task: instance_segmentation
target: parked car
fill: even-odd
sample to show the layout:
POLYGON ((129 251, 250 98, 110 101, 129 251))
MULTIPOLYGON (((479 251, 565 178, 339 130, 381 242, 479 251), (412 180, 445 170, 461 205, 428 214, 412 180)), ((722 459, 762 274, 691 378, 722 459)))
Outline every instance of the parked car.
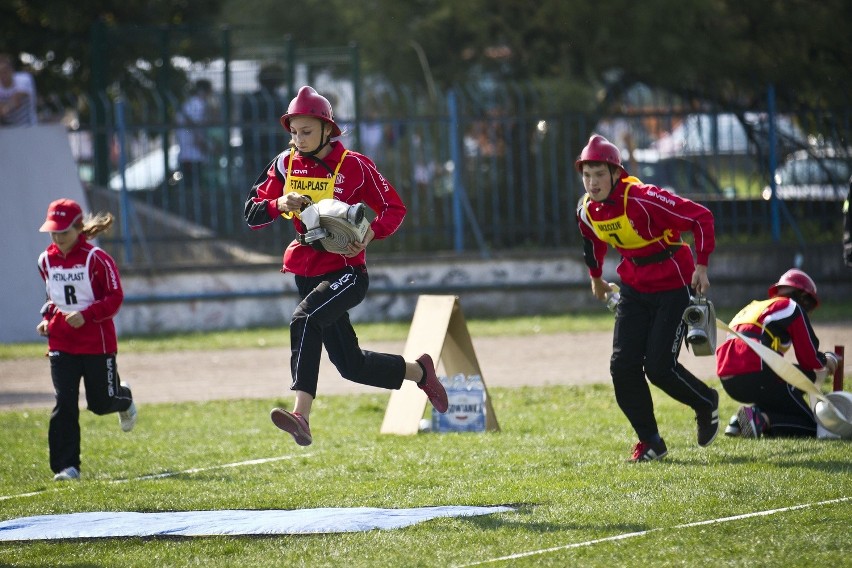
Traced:
MULTIPOLYGON (((651 144, 650 150, 657 152, 660 157, 709 155, 744 155, 750 152, 755 143, 763 147, 768 147, 769 135, 769 126, 767 114, 750 112, 745 114, 742 119, 731 113, 711 114, 694 114, 686 116, 667 134, 651 144), (752 139, 748 135, 746 127, 752 132, 752 139)), ((807 139, 792 117, 780 115, 775 117, 775 143, 784 152, 803 146, 807 139)))
POLYGON ((700 164, 684 158, 670 157, 652 161, 629 161, 625 164, 630 174, 638 178, 643 182, 652 184, 687 198, 699 201, 704 200, 717 200, 733 197, 733 190, 723 190, 710 172, 700 164))
MULTIPOLYGON (((852 169, 852 155, 848 152, 841 152, 830 150, 801 150, 790 155, 775 171, 776 197, 785 200, 811 200, 842 201, 847 197, 852 169)), ((765 200, 771 199, 771 188, 767 185, 761 194, 765 200)))
MULTIPOLYGON (((165 171, 165 162, 162 148, 159 144, 139 158, 127 164, 124 173, 124 181, 120 171, 111 175, 109 185, 111 190, 121 190, 125 184, 128 191, 148 191, 160 187, 167 179, 165 171)), ((168 165, 170 175, 178 169, 178 161, 179 147, 173 144, 168 147, 168 165)))

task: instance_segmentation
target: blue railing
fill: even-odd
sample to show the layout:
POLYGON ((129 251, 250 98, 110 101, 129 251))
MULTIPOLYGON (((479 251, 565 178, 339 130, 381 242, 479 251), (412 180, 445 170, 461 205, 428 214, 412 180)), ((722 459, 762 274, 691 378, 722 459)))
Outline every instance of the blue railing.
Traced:
MULTIPOLYGON (((675 190, 710 206, 716 216, 717 233, 721 241, 788 240, 800 244, 839 239, 841 199, 764 199, 761 194, 772 185, 773 156, 777 154, 780 172, 799 150, 818 168, 828 160, 839 160, 848 174, 827 179, 826 188, 841 197, 848 187, 850 112, 790 114, 779 111, 777 120, 768 120, 764 108, 736 116, 728 113, 643 110, 597 117, 561 108, 554 90, 507 84, 483 88, 469 85, 440 93, 435 101, 409 89, 385 90, 362 105, 362 121, 337 117, 345 129, 344 144, 371 157, 407 203, 409 214, 395 238, 373 244, 375 252, 412 253, 439 251, 475 252, 485 256, 498 251, 576 247, 580 243, 573 212, 584 190, 572 163, 592 131, 600 131, 623 149, 627 169, 649 183, 672 183, 675 190)), ((119 238, 125 263, 145 263, 153 246, 161 259, 170 246, 178 251, 174 262, 198 262, 185 249, 211 240, 231 242, 257 252, 276 254, 291 237, 291 228, 285 223, 263 231, 250 232, 242 219, 243 203, 254 180, 287 139, 276 119, 287 103, 281 97, 264 101, 231 94, 227 107, 242 110, 212 118, 208 123, 190 127, 210 148, 201 174, 190 187, 178 174, 175 110, 180 103, 173 95, 151 92, 135 99, 99 95, 97 102, 109 111, 98 131, 83 123, 71 136, 91 139, 105 137, 114 160, 109 188, 92 188, 107 205, 113 195, 122 219, 119 238)), ((86 172, 91 154, 80 153, 81 172, 86 172)), ((220 92, 212 102, 221 109, 225 96, 220 92)))

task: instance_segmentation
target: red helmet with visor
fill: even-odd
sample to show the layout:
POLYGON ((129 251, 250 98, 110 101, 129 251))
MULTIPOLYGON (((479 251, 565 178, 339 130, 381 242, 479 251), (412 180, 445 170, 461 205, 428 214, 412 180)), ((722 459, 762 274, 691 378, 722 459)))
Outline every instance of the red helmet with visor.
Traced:
POLYGON ((810 297, 814 302, 813 309, 819 306, 819 299, 816 285, 810 276, 801 270, 793 268, 784 273, 775 284, 769 287, 768 292, 769 297, 773 298, 777 296, 779 287, 784 286, 788 286, 800 291, 810 297))
POLYGON ((587 144, 583 149, 579 157, 574 164, 578 172, 582 173, 582 167, 585 162, 604 162, 624 169, 618 148, 602 136, 598 134, 594 134, 590 138, 587 144))
POLYGON ((289 104, 286 114, 281 116, 280 121, 283 127, 289 132, 290 130, 290 118, 297 116, 312 116, 332 125, 332 130, 331 136, 336 137, 341 135, 341 130, 334 121, 332 107, 329 101, 310 86, 302 86, 296 96, 289 104))

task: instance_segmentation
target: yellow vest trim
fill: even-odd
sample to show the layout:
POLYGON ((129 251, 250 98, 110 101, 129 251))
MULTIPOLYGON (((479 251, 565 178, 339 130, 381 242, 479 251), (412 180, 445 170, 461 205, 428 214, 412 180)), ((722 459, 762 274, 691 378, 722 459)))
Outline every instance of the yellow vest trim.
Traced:
MULTIPOLYGON (((292 177, 292 166, 293 156, 291 153, 287 170, 286 189, 285 193, 295 192, 307 197, 314 203, 334 197, 334 184, 337 178, 338 173, 348 151, 344 150, 340 160, 336 166, 333 176, 328 178, 292 177)), ((299 212, 281 212, 281 216, 288 219, 292 218, 294 213, 299 217, 299 212)))
POLYGON ((583 206, 586 216, 589 221, 594 232, 598 238, 614 247, 628 250, 641 249, 662 240, 669 246, 674 245, 684 245, 683 241, 674 241, 672 237, 674 230, 666 229, 661 236, 650 240, 645 239, 634 229, 626 212, 629 189, 635 185, 642 183, 639 179, 632 176, 628 176, 620 180, 627 183, 624 192, 623 201, 624 213, 617 217, 602 221, 596 221, 591 218, 588 209, 591 201, 588 193, 584 197, 583 206))
POLYGON ((768 328, 759 321, 760 315, 770 306, 783 298, 777 297, 769 299, 753 301, 739 311, 729 323, 729 327, 733 328, 737 325, 744 324, 750 324, 758 326, 771 340, 770 348, 777 352, 781 352, 782 348, 780 338, 771 333, 768 328))

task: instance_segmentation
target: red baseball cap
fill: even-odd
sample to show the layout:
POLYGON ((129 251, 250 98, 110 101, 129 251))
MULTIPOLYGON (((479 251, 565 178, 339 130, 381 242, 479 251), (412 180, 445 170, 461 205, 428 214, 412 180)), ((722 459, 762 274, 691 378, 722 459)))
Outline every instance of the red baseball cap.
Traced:
POLYGON ((41 232, 63 232, 68 230, 76 221, 82 217, 83 213, 80 205, 71 199, 64 198, 53 201, 49 206, 46 219, 44 223, 39 230, 41 232))

